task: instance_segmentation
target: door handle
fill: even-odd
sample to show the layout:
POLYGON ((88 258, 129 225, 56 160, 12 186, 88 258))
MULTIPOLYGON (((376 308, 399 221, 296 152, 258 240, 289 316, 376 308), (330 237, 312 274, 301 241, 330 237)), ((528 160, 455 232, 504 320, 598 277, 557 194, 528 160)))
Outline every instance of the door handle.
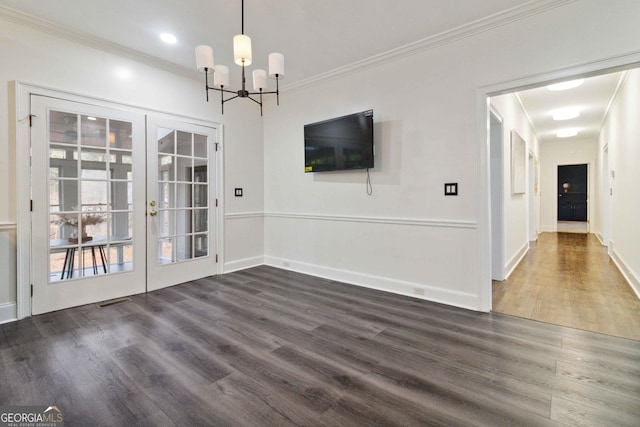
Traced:
MULTIPOLYGON (((149 215, 152 216, 156 216, 158 212, 154 209, 152 209, 149 211, 149 215)), ((151 207, 155 207, 156 206, 156 202, 157 201, 153 200, 149 202, 149 204, 151 207)))

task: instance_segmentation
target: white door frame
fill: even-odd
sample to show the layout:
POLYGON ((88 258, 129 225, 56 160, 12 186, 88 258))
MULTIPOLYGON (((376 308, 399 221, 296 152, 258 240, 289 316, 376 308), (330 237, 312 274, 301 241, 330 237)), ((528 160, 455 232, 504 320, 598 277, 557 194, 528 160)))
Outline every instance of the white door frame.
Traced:
MULTIPOLYGON (((564 163, 555 163, 554 168, 554 176, 553 178, 554 186, 557 186, 558 180, 558 169, 560 166, 583 165, 587 165, 587 234, 591 232, 591 220, 592 216, 591 207, 592 199, 595 199, 592 185, 593 179, 591 175, 593 170, 592 167, 591 162, 579 162, 564 163)), ((553 200, 554 218, 555 216, 554 225, 555 223, 554 229, 558 231, 558 197, 554 197, 553 200)))
POLYGON ((610 206, 612 187, 611 182, 609 162, 609 148, 608 143, 602 148, 601 161, 601 171, 600 200, 601 224, 600 224, 602 243, 605 246, 609 246, 609 242, 611 233, 610 210, 610 206))
POLYGON ((496 121, 499 125, 498 134, 493 133, 491 129, 491 116, 489 120, 489 147, 491 160, 490 165, 490 177, 491 219, 491 241, 492 271, 491 276, 492 280, 503 281, 506 275, 505 268, 506 261, 505 257, 506 239, 505 235, 504 208, 504 128, 502 116, 491 106, 489 113, 496 121))
POLYGON ((598 75, 607 72, 613 72, 638 67, 640 63, 640 50, 619 56, 611 57, 565 68, 559 68, 553 71, 480 87, 476 88, 476 103, 477 141, 476 148, 478 189, 476 198, 478 243, 477 248, 478 269, 477 274, 476 290, 478 297, 477 310, 487 312, 492 310, 492 291, 491 272, 492 268, 491 237, 490 157, 489 119, 490 103, 489 97, 532 88, 560 81, 598 75))
POLYGON ((533 152, 529 151, 528 158, 528 181, 529 179, 528 188, 528 240, 533 241, 537 240, 538 231, 537 222, 537 206, 536 177, 535 172, 536 164, 538 160, 533 152))
MULTIPOLYGON (((218 155, 216 159, 216 192, 219 196, 219 212, 216 228, 216 235, 219 260, 216 266, 216 274, 223 273, 224 257, 224 142, 224 129, 222 124, 208 120, 189 117, 174 113, 126 104, 60 90, 26 82, 12 81, 9 87, 9 102, 13 101, 14 109, 9 111, 9 140, 15 135, 16 175, 16 241, 17 261, 16 318, 20 319, 31 316, 31 284, 32 280, 31 243, 31 216, 30 212, 31 194, 30 149, 31 142, 30 119, 31 110, 30 99, 31 95, 45 96, 110 108, 119 109, 136 113, 149 114, 174 120, 178 119, 202 126, 214 127, 218 129, 218 155)), ((43 118, 32 118, 35 120, 43 118)))

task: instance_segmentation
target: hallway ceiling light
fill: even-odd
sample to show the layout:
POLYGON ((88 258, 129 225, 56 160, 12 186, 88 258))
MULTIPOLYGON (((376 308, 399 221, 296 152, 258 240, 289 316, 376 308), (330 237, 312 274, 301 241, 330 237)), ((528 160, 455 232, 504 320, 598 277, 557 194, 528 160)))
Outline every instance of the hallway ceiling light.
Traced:
POLYGON ((553 91, 560 91, 574 88, 579 86, 583 84, 584 83, 584 79, 578 79, 576 80, 568 81, 555 84, 554 84, 547 86, 548 90, 553 91))
POLYGON ((577 117, 581 114, 580 113, 577 109, 573 108, 564 108, 553 111, 552 116, 553 114, 553 120, 558 121, 560 121, 572 119, 577 117))
POLYGON ((579 133, 576 129, 561 129, 563 130, 558 130, 555 135, 559 138, 565 138, 575 136, 579 133))
POLYGON ((262 117, 263 94, 276 94, 277 104, 279 106, 279 79, 284 78, 284 56, 280 53, 269 53, 269 77, 276 80, 276 91, 264 91, 267 87, 267 71, 259 69, 253 71, 253 84, 254 92, 246 91, 245 66, 251 65, 252 59, 251 38, 244 34, 244 0, 242 0, 241 19, 241 34, 234 36, 233 40, 234 54, 234 62, 242 68, 242 88, 236 92, 224 88, 229 85, 229 70, 227 66, 221 65, 215 66, 212 47, 205 45, 200 45, 195 48, 197 67, 198 71, 205 73, 205 87, 207 103, 209 99, 209 90, 215 90, 221 92, 221 102, 222 114, 224 114, 224 103, 237 98, 247 98, 260 105, 260 111, 262 117), (214 73, 213 86, 208 86, 208 77, 209 73, 214 73), (236 95, 224 100, 224 92, 236 95), (260 95, 258 100, 249 95, 260 95))

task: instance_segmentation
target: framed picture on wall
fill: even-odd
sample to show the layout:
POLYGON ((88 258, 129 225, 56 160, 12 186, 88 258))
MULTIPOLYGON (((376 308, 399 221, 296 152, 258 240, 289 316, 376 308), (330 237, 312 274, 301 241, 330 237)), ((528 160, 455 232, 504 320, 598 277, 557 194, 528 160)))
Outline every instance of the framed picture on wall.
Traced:
POLYGON ((526 190, 526 142, 522 138, 515 130, 511 130, 511 194, 524 194, 526 190))

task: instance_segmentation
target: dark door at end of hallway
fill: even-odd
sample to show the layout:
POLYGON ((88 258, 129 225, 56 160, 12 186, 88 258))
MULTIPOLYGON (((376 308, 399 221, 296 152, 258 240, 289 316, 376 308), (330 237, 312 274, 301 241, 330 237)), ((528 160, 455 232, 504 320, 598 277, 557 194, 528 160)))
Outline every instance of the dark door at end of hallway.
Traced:
POLYGON ((587 221, 587 207, 588 193, 587 176, 588 164, 579 164, 577 165, 566 165, 558 166, 558 181, 557 185, 558 191, 558 221, 587 221))

